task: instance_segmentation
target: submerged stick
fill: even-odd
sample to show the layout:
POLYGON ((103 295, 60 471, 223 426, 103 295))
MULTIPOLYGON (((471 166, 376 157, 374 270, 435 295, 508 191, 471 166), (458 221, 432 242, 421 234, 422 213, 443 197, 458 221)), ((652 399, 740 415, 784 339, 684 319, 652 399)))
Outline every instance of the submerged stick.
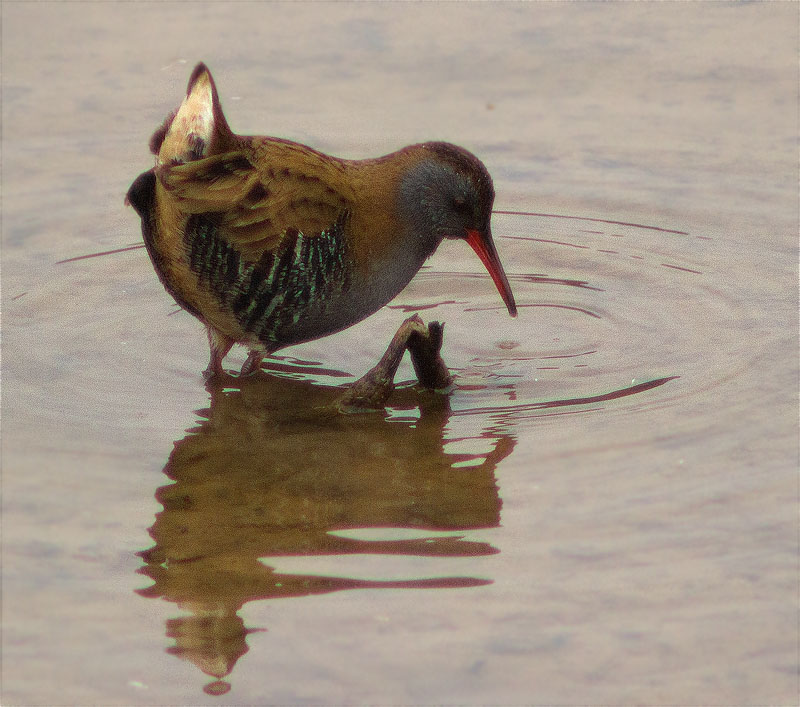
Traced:
POLYGON ((443 324, 432 322, 426 327, 419 315, 415 314, 402 323, 379 362, 349 388, 335 405, 341 411, 369 410, 380 409, 394 390, 394 376, 406 350, 410 352, 414 368, 421 385, 430 389, 443 389, 450 385, 452 379, 446 366, 440 355, 443 338, 443 324))

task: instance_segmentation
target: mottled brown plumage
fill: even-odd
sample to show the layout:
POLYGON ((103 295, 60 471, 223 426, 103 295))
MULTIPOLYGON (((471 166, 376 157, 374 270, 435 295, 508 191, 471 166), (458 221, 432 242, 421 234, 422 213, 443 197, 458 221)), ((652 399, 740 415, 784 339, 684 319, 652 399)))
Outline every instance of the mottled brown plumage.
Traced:
POLYGON ((212 351, 208 374, 219 373, 224 356, 235 342, 251 349, 243 374, 258 369, 263 356, 285 346, 324 336, 356 323, 390 301, 409 281, 445 237, 466 239, 488 268, 513 317, 516 311, 512 293, 491 240, 490 219, 494 195, 490 175, 480 161, 464 149, 443 142, 413 145, 381 158, 355 161, 331 157, 309 147, 278 138, 237 136, 230 129, 222 112, 213 79, 202 63, 192 73, 184 103, 154 134, 149 145, 157 157, 155 167, 137 178, 126 197, 142 218, 143 239, 162 283, 179 304, 206 324, 212 351))

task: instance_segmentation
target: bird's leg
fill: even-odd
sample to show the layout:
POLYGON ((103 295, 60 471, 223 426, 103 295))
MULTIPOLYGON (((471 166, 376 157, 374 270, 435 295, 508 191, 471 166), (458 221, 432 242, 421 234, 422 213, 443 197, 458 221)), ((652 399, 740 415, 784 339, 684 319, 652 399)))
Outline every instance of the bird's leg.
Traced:
POLYGON ((224 335, 209 327, 207 328, 210 350, 210 361, 208 367, 203 373, 206 380, 219 375, 223 375, 222 361, 230 350, 234 342, 224 335))
POLYGON ((264 356, 263 352, 253 349, 251 349, 245 362, 242 367, 240 374, 241 376, 245 376, 253 374, 260 370, 264 356))
POLYGON ((436 321, 426 327, 420 317, 415 314, 404 321, 394 336, 381 360, 359 380, 355 382, 339 400, 336 405, 340 410, 375 409, 382 407, 394 388, 394 376, 406 349, 410 350, 414 367, 422 386, 434 389, 447 387, 452 380, 439 354, 443 338, 443 326, 436 321))

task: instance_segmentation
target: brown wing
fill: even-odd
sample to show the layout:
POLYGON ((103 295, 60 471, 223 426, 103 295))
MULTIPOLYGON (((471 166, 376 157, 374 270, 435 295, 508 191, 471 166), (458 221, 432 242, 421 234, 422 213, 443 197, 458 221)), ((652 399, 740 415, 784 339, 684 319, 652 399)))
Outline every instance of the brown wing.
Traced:
POLYGON ((256 261, 267 251, 275 250, 287 232, 299 231, 308 237, 318 235, 334 224, 343 212, 351 209, 354 196, 348 182, 346 163, 296 144, 273 139, 253 139, 240 149, 181 164, 165 165, 156 168, 157 176, 169 193, 178 203, 178 209, 187 214, 212 214, 220 236, 228 242, 248 260, 256 261))

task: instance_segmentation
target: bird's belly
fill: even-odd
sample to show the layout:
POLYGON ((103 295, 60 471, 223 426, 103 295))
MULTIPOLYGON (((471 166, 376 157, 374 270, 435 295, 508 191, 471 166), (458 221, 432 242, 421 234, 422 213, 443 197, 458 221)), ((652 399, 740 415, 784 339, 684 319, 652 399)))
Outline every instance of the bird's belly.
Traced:
POLYGON ((173 286, 206 324, 233 340, 268 352, 337 332, 360 321, 382 307, 405 287, 424 262, 426 254, 398 246, 366 264, 357 261, 340 222, 324 233, 309 237, 297 231, 284 238, 278 249, 264 254, 257 262, 247 260, 231 243, 220 237, 213 220, 197 215, 189 218, 183 230, 183 248, 173 250, 170 261, 185 277, 171 277, 173 286))
MULTIPOLYGON (((407 258, 407 262, 394 260, 390 269, 376 269, 363 279, 353 274, 345 278, 341 288, 334 288, 333 292, 310 300, 302 306, 293 305, 289 301, 285 306, 276 308, 272 327, 267 326, 259 338, 260 343, 265 349, 273 351, 283 347, 308 341, 338 332, 363 320, 392 300, 409 282, 422 264, 422 260, 407 258)), ((278 297, 285 295, 279 292, 278 297)))

